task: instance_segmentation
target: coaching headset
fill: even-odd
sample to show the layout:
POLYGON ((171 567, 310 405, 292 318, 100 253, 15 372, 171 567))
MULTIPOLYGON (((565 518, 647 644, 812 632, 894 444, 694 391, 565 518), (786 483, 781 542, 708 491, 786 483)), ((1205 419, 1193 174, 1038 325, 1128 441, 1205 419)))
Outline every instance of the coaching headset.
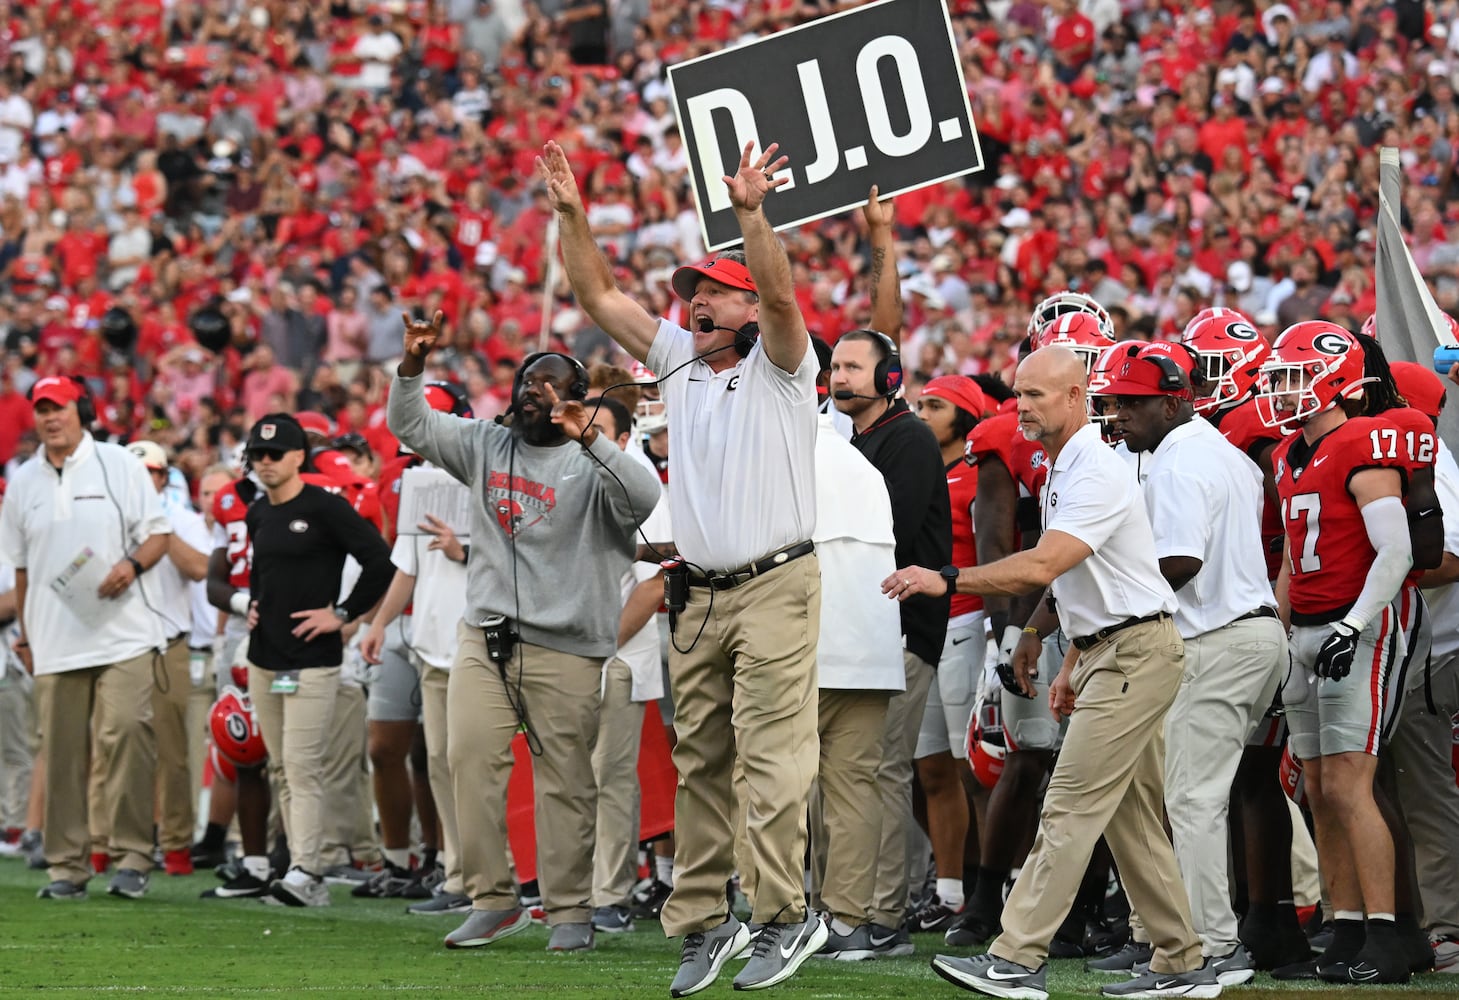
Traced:
MULTIPOLYGON (((1156 387, 1163 393, 1182 395, 1186 398, 1191 398, 1193 391, 1203 391, 1206 381, 1198 363, 1194 367, 1188 377, 1184 371, 1173 359, 1158 353, 1139 354, 1144 345, 1132 345, 1128 348, 1126 356, 1130 359, 1138 358, 1155 365, 1160 373, 1160 377, 1156 387)), ((1176 344, 1182 348, 1194 358, 1194 352, 1187 344, 1176 344)))
POLYGON ((567 354, 560 352, 547 351, 530 354, 522 362, 514 376, 511 398, 511 408, 514 412, 519 405, 519 398, 526 371, 536 362, 544 358, 555 357, 563 359, 573 367, 575 376, 568 388, 569 399, 581 401, 588 397, 590 386, 590 376, 585 366, 577 359, 567 354))
MULTIPOLYGON (((75 401, 79 418, 84 430, 89 430, 91 426, 96 420, 96 411, 94 399, 89 386, 85 379, 77 375, 58 376, 67 378, 78 388, 80 395, 75 401)), ((33 392, 36 382, 27 390, 26 397, 28 401, 32 400, 33 392)))
POLYGON ((903 385, 903 371, 897 346, 890 337, 879 331, 862 328, 843 334, 843 338, 852 334, 864 335, 872 339, 875 344, 879 345, 881 356, 873 371, 873 389, 877 396, 867 397, 844 390, 840 390, 833 394, 835 399, 846 400, 856 398, 883 398, 889 400, 894 398, 903 385))

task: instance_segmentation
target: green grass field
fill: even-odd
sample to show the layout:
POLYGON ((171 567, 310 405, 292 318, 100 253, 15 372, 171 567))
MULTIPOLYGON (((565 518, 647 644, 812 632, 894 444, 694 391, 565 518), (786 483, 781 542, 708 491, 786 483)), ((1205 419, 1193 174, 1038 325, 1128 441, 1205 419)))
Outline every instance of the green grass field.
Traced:
MULTIPOLYGON (((211 873, 184 878, 156 877, 149 897, 137 902, 105 896, 105 879, 93 879, 89 901, 62 904, 33 898, 45 876, 13 860, 0 861, 0 997, 91 998, 119 993, 163 996, 348 998, 398 993, 414 997, 664 997, 677 963, 677 943, 665 941, 656 924, 641 924, 634 935, 600 935, 595 953, 556 957, 545 952, 547 930, 539 927, 487 948, 465 952, 446 952, 440 940, 459 918, 407 917, 402 901, 354 900, 345 888, 332 888, 333 907, 317 910, 284 909, 250 901, 200 901, 197 894, 215 883, 211 873)), ((941 942, 937 935, 919 937, 917 957, 862 963, 811 962, 773 995, 808 998, 932 998, 970 995, 941 981, 927 966, 941 942)), ((1059 962, 1049 980, 1057 998, 1092 997, 1107 979, 1084 974, 1075 962, 1059 962)), ((1428 976, 1408 987, 1380 989, 1410 997, 1459 997, 1459 977, 1428 976)), ((729 997, 736 963, 702 997, 729 997)), ((1279 992, 1269 980, 1254 989, 1226 991, 1232 998, 1279 992)), ((1300 990, 1305 998, 1351 996, 1340 989, 1300 990)))

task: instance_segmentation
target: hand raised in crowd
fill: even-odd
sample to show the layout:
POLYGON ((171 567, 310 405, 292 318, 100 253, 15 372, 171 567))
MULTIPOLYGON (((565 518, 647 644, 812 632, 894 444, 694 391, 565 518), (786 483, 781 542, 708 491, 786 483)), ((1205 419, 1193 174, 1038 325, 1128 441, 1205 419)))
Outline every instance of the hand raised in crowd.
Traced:
POLYGON ((544 399, 551 407, 550 419, 552 423, 560 427, 566 435, 586 446, 592 444, 597 435, 597 429, 593 426, 586 406, 579 400, 561 400, 552 384, 544 382, 542 390, 544 399))
POLYGON ((373 665, 380 665, 383 661, 383 647, 385 640, 385 629, 377 615, 377 620, 370 625, 359 645, 359 652, 366 663, 373 665))
POLYGON ((291 633, 296 637, 311 641, 323 635, 339 631, 343 624, 331 606, 294 612, 289 616, 298 622, 291 633))
POLYGON ((432 540, 428 545, 428 551, 441 551, 448 559, 463 564, 466 560, 465 548, 459 540, 450 526, 433 515, 426 514, 426 522, 417 525, 419 530, 432 536, 432 540))
POLYGON ((565 153, 555 141, 549 141, 544 146, 541 154, 536 159, 536 169, 546 183, 549 201, 555 211, 566 216, 584 212, 578 185, 565 153))
POLYGON ((444 313, 438 309, 429 321, 412 319, 409 313, 401 313, 405 329, 403 344, 405 354, 423 360, 434 347, 442 332, 445 318, 444 313))
POLYGON ((895 225, 895 216, 893 198, 879 199, 879 186, 874 184, 869 189, 868 202, 863 206, 862 213, 869 230, 889 230, 895 225))
POLYGON ((137 578, 136 571, 129 559, 123 559, 115 564, 98 588, 98 595, 105 599, 114 599, 120 597, 137 578))
POLYGON ((759 209, 767 193, 791 181, 788 176, 777 178, 773 175, 789 162, 788 155, 773 159, 779 148, 778 143, 772 143, 761 156, 752 159, 751 155, 754 145, 753 141, 745 144, 736 174, 722 178, 727 187, 732 206, 737 210, 752 212, 759 209))

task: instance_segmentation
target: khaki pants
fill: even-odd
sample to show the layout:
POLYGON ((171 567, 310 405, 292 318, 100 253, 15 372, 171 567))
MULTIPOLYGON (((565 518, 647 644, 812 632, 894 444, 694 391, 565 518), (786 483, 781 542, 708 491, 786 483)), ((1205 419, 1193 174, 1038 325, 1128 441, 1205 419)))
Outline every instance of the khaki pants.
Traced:
POLYGON ((1459 823, 1459 793, 1452 764, 1453 716, 1459 712, 1459 653, 1433 661, 1430 673, 1430 687, 1436 712, 1430 714, 1422 681, 1408 691, 1401 708, 1402 714, 1387 750, 1392 756, 1400 792, 1398 799, 1413 838, 1425 929, 1435 935, 1459 935, 1459 858, 1454 849, 1459 823))
POLYGON ((185 635, 172 641, 167 647, 152 689, 153 722, 157 749, 156 782, 156 801, 158 817, 158 844, 164 852, 190 849, 196 818, 193 796, 194 780, 190 770, 188 718, 188 706, 191 690, 189 647, 185 635))
POLYGON ((506 669, 507 684, 498 665, 488 659, 483 634, 463 622, 458 628, 458 651, 450 673, 448 705, 448 758, 454 786, 465 890, 479 910, 505 910, 519 905, 507 854, 506 791, 514 760, 511 744, 520 724, 512 699, 522 705, 543 753, 532 758, 539 884, 549 925, 590 921, 596 796, 591 762, 598 729, 602 662, 523 643, 506 669))
POLYGON ((882 755, 886 713, 893 691, 821 689, 819 695, 820 768, 811 819, 813 894, 830 914, 854 928, 870 921, 882 832, 883 807, 877 776, 882 755))
POLYGON ((429 782, 435 802, 441 831, 441 852, 445 875, 444 890, 453 893, 464 893, 460 853, 460 846, 453 779, 448 756, 448 699, 449 671, 418 663, 421 679, 422 719, 428 764, 429 782))
POLYGON ((592 761, 597 790, 597 803, 592 902, 594 908, 627 904, 636 878, 636 861, 639 827, 639 786, 637 763, 645 705, 631 701, 632 677, 629 665, 613 657, 604 666, 603 692, 597 741, 592 761))
POLYGON ((150 872, 152 864, 153 791, 156 762, 156 745, 152 719, 153 650, 116 664, 41 676, 35 679, 36 700, 46 764, 44 845, 51 879, 83 884, 89 880, 88 774, 94 757, 103 778, 96 804, 103 814, 98 827, 106 831, 109 848, 119 867, 150 872))
POLYGON ((38 744, 32 677, 17 666, 7 667, 0 651, 0 829, 25 827, 34 757, 38 744))
POLYGON ((1071 907, 1099 835, 1105 834, 1134 909, 1140 914, 1155 951, 1151 967, 1156 972, 1187 972, 1201 967, 1201 944, 1192 927, 1188 899, 1170 843, 1163 828, 1164 719, 1182 679, 1183 645, 1169 618, 1130 627, 1081 653, 1072 675, 1076 704, 1054 772, 1050 778, 1036 840, 1001 916, 1004 930, 988 949, 999 958, 1036 969, 1046 961, 1049 943, 1071 907))
POLYGON ((341 681, 337 689, 335 709, 327 744, 322 783, 326 810, 320 863, 325 868, 355 862, 371 865, 380 859, 373 821, 373 800, 368 761, 367 699, 365 691, 356 684, 341 681))
POLYGON ((322 873, 321 859, 326 813, 324 776, 326 752, 334 719, 340 671, 338 667, 304 669, 298 672, 298 689, 291 694, 281 694, 270 691, 276 672, 257 666, 249 666, 249 691, 269 757, 281 767, 285 778, 283 789, 276 789, 281 814, 290 845, 292 865, 317 876, 322 873))
POLYGON ((883 731, 881 760, 876 774, 882 812, 880 846, 877 852, 871 921, 883 927, 896 928, 900 926, 908 906, 911 870, 915 858, 925 857, 912 809, 913 758, 930 687, 935 678, 932 665, 904 649, 905 691, 893 693, 887 706, 883 731))
POLYGON ((661 913, 665 934, 675 936, 706 930, 722 922, 728 909, 724 889, 735 868, 732 774, 737 758, 745 777, 746 855, 740 864, 755 871, 754 922, 796 922, 805 920, 804 862, 806 801, 818 767, 816 648, 820 625, 820 584, 817 558, 809 554, 733 589, 712 593, 705 588, 691 587, 687 609, 679 616, 673 642, 686 648, 704 625, 690 652, 670 651, 670 674, 677 740, 672 756, 680 777, 675 800, 675 886, 661 913))
POLYGON ((1231 788, 1247 740, 1264 715, 1288 667, 1285 628, 1273 617, 1241 620, 1184 642, 1184 674, 1166 719, 1165 801, 1182 878, 1189 892, 1192 919, 1208 956, 1225 956, 1240 944, 1230 890, 1228 817, 1231 788))

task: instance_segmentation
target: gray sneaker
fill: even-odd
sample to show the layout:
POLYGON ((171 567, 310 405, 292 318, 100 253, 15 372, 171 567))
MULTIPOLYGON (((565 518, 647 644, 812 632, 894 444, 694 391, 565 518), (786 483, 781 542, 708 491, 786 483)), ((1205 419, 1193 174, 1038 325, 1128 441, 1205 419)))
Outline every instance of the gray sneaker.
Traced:
POLYGON ((84 884, 79 884, 64 880, 55 880, 40 889, 37 894, 37 898, 65 901, 80 901, 88 898, 87 890, 84 884))
POLYGON ((707 931, 691 933, 684 937, 681 952, 681 964, 671 985, 670 992, 672 998, 686 997, 704 990, 714 982, 725 962, 744 951, 750 943, 750 930, 740 920, 731 914, 722 924, 707 931))
POLYGON ((1103 958, 1087 960, 1084 964, 1085 971, 1100 973, 1117 974, 1133 973, 1138 965, 1144 964, 1147 968, 1153 954, 1153 947, 1148 943, 1135 942, 1131 940, 1117 951, 1103 958))
POLYGON ((148 891, 149 879, 147 874, 135 869, 125 868, 118 870, 109 882, 107 894, 132 899, 142 899, 148 891))
POLYGON ((331 904, 328 888, 321 876, 314 875, 301 868, 294 867, 282 878, 271 882, 269 888, 269 897, 286 906, 297 907, 323 907, 331 904))
POLYGON ((1183 973, 1168 973, 1150 972, 1125 982, 1108 985, 1101 989, 1102 995, 1112 997, 1156 998, 1161 997, 1212 998, 1220 996, 1222 988, 1214 969, 1208 961, 1201 969, 1183 973))
POLYGON ((337 864, 325 868, 322 876, 326 884, 337 885, 353 886, 368 882, 378 875, 382 868, 359 868, 349 864, 337 864))
POLYGON ((876 954, 871 942, 871 925, 864 924, 845 934, 837 933, 833 927, 828 926, 828 936, 825 944, 815 957, 842 961, 854 961, 874 959, 876 954))
POLYGON ((1244 946, 1238 944, 1233 951, 1222 957, 1211 957, 1206 959, 1206 966, 1213 968, 1222 987, 1243 985, 1254 978, 1256 969, 1250 954, 1244 946))
POLYGON ((895 929, 873 923, 868 925, 870 943, 877 957, 907 957, 915 954, 915 949, 905 925, 895 929))
POLYGON ((751 959, 734 979, 734 988, 738 990, 752 990, 772 987, 790 978, 804 961, 822 948, 828 938, 828 929, 818 913, 810 913, 804 921, 795 923, 767 923, 756 937, 751 959))
POLYGON ((1012 1000, 1047 1000, 1049 995, 1046 987, 1047 963, 1034 970, 989 954, 984 954, 968 958, 940 955, 935 956, 931 963, 933 970, 946 981, 966 989, 1012 1000))
POLYGON ((446 936, 444 943, 447 948, 456 949, 481 947, 529 928, 532 924, 530 912, 520 907, 504 910, 484 910, 472 909, 465 922, 446 936))
POLYGON ((471 909, 471 899, 463 893, 454 893, 437 890, 430 899, 407 906, 406 913, 414 915, 440 915, 469 913, 471 909))
POLYGON ((625 933, 634 931, 634 924, 631 910, 627 905, 618 904, 595 908, 592 914, 592 925, 595 930, 607 933, 625 933))
POLYGON ((591 923, 582 922, 556 924, 552 929, 546 950, 550 952, 572 952, 593 950, 595 945, 594 930, 591 923))

